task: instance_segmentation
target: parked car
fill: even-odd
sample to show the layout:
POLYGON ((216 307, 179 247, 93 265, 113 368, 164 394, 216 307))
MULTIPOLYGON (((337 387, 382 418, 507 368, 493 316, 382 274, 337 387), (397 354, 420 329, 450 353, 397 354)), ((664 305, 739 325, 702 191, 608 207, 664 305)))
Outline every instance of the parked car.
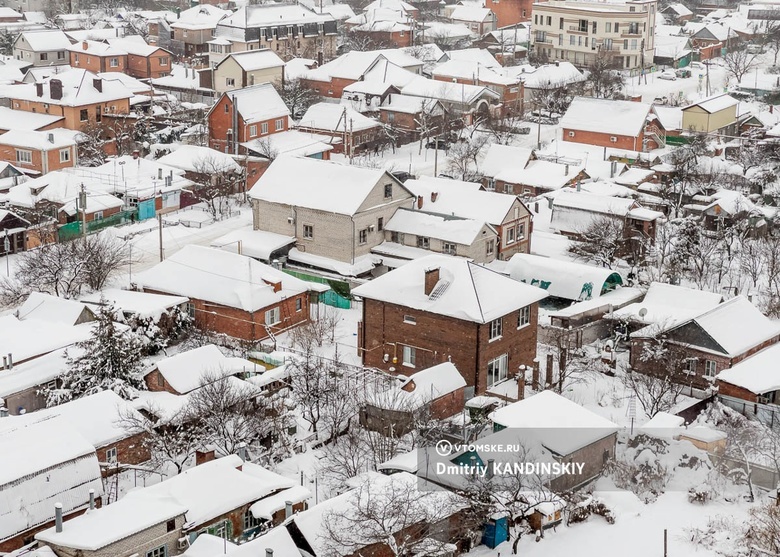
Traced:
POLYGON ((762 45, 756 44, 749 44, 747 47, 747 52, 750 54, 759 54, 763 52, 763 48, 762 45))
POLYGON ((694 61, 690 63, 690 68, 699 70, 703 70, 705 69, 705 65, 700 62, 694 61))
POLYGON ((692 74, 691 69, 682 68, 681 69, 677 69, 675 73, 677 77, 682 78, 690 78, 692 74))
POLYGON ((450 144, 447 140, 443 139, 434 139, 427 142, 426 147, 428 149, 433 149, 446 150, 450 148, 450 144))
POLYGON ((677 77, 674 70, 663 70, 658 77, 658 79, 665 80, 675 80, 678 78, 677 77))
POLYGON ((521 127, 517 129, 517 133, 521 135, 526 135, 530 134, 531 128, 529 127, 521 127))

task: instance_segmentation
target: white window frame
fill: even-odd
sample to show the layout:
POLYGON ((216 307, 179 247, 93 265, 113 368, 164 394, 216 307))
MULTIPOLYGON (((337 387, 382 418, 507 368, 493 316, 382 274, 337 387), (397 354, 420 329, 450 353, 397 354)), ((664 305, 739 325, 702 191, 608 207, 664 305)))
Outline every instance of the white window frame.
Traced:
POLYGON ((167 545, 163 545, 156 548, 146 551, 146 557, 168 557, 167 545))
POLYGON ((489 387, 498 383, 506 379, 508 375, 508 354, 502 354, 502 355, 489 361, 487 365, 487 386, 489 387))
POLYGON ((518 323, 517 327, 518 329, 526 327, 530 324, 530 306, 522 307, 518 312, 518 323))
POLYGON ((495 254, 495 248, 496 248, 494 239, 488 239, 486 243, 486 254, 487 256, 491 256, 495 254))
POLYGON ((64 149, 60 149, 59 154, 60 161, 61 163, 70 162, 71 160, 70 151, 69 147, 64 149))
POLYGON ((230 87, 231 86, 235 86, 235 78, 231 77, 226 77, 225 80, 226 86, 230 87))
POLYGON ((404 345, 402 349, 402 365, 407 367, 416 368, 416 348, 414 347, 404 345))
POLYGON ((107 449, 106 449, 105 453, 106 457, 106 462, 109 463, 116 463, 118 460, 117 448, 115 447, 111 447, 107 449))
POLYGON ((314 237, 314 225, 308 224, 304 224, 303 226, 303 230, 302 234, 304 239, 313 239, 314 237))
POLYGON ((457 256, 457 244, 450 242, 443 242, 442 245, 442 253, 455 256, 456 254, 457 256))
POLYGON ((282 131, 284 128, 284 119, 280 118, 275 120, 275 131, 282 131))
POLYGON ((93 213, 93 221, 103 220, 103 211, 95 211, 97 212, 93 213))
POLYGON ((118 57, 113 57, 109 59, 109 67, 114 68, 120 67, 119 66, 118 61, 118 57))
POLYGON ((503 318, 501 317, 491 321, 489 324, 489 341, 494 341, 502 338, 503 332, 503 318))
POLYGON ((261 122, 261 135, 265 135, 268 134, 268 124, 267 122, 263 122, 262 124, 261 122))
POLYGON ((359 245, 363 245, 367 244, 368 236, 368 229, 363 229, 359 231, 359 245))
POLYGON ((24 164, 32 164, 32 153, 30 150, 16 149, 16 162, 24 164))
POLYGON ((697 371, 697 364, 698 362, 696 358, 689 358, 685 360, 683 372, 687 375, 696 375, 697 371))
POLYGON ((407 324, 416 325, 417 323, 416 317, 409 315, 404 315, 403 320, 403 322, 407 324))
POLYGON ((514 243, 516 239, 515 236, 515 228, 513 227, 508 227, 506 231, 506 245, 509 245, 514 243))
POLYGON ((717 362, 713 360, 705 360, 704 371, 704 377, 714 377, 717 373, 717 362))
POLYGON ((257 136, 257 126, 255 125, 250 125, 249 130, 250 139, 257 136))
POLYGON ((281 323, 279 306, 278 306, 265 311, 264 319, 265 324, 270 326, 275 325, 281 323))

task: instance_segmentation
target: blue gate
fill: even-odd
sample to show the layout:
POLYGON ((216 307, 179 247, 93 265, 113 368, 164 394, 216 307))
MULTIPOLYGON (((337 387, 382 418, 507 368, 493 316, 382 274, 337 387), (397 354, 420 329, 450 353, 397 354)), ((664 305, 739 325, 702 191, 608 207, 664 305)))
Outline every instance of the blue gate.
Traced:
POLYGON ((156 214, 155 207, 155 198, 151 198, 143 201, 138 201, 138 220, 145 220, 150 218, 154 218, 156 214))

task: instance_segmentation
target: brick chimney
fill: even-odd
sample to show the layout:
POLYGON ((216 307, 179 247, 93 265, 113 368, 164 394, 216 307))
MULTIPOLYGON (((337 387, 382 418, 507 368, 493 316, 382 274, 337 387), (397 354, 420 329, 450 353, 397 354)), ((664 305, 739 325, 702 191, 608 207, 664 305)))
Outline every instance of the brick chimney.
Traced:
POLYGON ((38 97, 42 97, 43 95, 43 83, 37 83, 35 84, 36 90, 36 94, 38 97))
POLYGON ((213 449, 197 449, 195 455, 195 462, 196 466, 209 462, 216 459, 215 450, 213 449))
POLYGON ((435 202, 438 196, 438 192, 432 191, 430 195, 430 198, 432 203, 435 202))
POLYGON ((51 79, 49 83, 50 87, 50 94, 52 99, 57 100, 61 100, 63 96, 63 85, 61 80, 57 79, 51 79))
POLYGON ((94 78, 93 81, 93 85, 95 89, 99 92, 102 92, 102 79, 100 78, 94 78))
POLYGON ((82 42, 82 49, 85 51, 89 49, 89 45, 87 41, 86 40, 82 42))
POLYGON ((423 196, 419 195, 418 197, 417 195, 417 208, 420 209, 424 206, 423 205, 424 200, 423 196))
POLYGON ((425 275, 424 290, 426 296, 429 296, 433 290, 435 286, 439 281, 440 277, 440 271, 438 267, 434 269, 429 269, 425 271, 425 275))
POLYGON ((273 292, 276 293, 282 290, 282 282, 280 281, 274 281, 266 279, 262 279, 265 283, 273 287, 273 292))
POLYGON ((132 157, 135 161, 136 160, 139 158, 140 154, 139 150, 134 150, 132 153, 132 157))

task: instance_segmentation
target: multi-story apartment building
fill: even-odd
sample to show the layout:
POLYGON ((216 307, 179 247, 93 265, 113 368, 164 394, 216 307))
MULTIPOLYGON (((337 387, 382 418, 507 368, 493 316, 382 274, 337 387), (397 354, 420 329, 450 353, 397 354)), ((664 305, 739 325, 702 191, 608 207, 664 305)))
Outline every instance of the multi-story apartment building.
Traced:
POLYGON ((629 69, 643 67, 652 64, 654 49, 654 32, 658 0, 636 0, 600 2, 572 0, 551 0, 533 4, 531 41, 536 52, 552 59, 569 61, 580 67, 591 65, 598 57, 611 56, 618 67, 629 69))
POLYGON ((223 19, 217 24, 214 40, 209 41, 209 64, 213 69, 223 58, 232 53, 267 48, 272 50, 285 60, 297 57, 316 59, 321 63, 336 56, 337 38, 337 23, 333 16, 326 14, 318 14, 302 5, 288 4, 268 4, 266 5, 249 5, 238 10, 230 16, 223 19))

